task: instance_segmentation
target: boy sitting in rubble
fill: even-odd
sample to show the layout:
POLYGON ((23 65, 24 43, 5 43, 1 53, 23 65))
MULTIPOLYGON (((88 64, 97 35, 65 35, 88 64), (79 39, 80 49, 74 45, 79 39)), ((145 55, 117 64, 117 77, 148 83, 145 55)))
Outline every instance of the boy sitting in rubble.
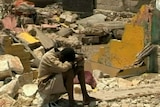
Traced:
POLYGON ((69 107, 74 107, 73 105, 75 104, 73 92, 73 80, 76 74, 78 77, 81 88, 83 96, 83 102, 85 105, 89 104, 92 99, 93 101, 93 98, 88 95, 85 84, 84 67, 84 58, 80 55, 76 56, 74 49, 70 48, 65 48, 61 51, 56 51, 53 49, 52 49, 45 54, 44 55, 41 60, 39 68, 38 81, 38 90, 42 99, 40 103, 39 102, 39 107, 45 107, 45 105, 52 101, 54 102, 54 101, 58 100, 59 97, 66 92, 68 93, 69 103, 69 107))

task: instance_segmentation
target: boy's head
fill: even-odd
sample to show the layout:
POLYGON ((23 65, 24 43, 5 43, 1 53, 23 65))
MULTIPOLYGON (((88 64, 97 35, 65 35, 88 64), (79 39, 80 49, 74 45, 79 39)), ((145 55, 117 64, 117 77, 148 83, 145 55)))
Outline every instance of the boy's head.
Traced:
POLYGON ((68 48, 65 48, 61 51, 60 52, 62 59, 62 61, 66 61, 73 62, 75 59, 75 52, 73 48, 72 48, 66 47, 68 48))

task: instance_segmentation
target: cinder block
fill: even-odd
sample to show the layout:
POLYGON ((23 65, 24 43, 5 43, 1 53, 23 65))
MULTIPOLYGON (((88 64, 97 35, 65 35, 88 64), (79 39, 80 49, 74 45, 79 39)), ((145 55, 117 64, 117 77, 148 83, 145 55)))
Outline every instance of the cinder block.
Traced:
POLYGON ((100 42, 100 37, 98 36, 87 36, 82 38, 82 43, 85 44, 99 44, 100 42))

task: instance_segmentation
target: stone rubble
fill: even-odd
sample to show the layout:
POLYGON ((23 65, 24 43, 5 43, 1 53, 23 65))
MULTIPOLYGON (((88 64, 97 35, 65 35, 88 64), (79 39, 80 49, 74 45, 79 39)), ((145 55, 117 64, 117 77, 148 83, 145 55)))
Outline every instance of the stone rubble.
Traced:
MULTIPOLYGON (((98 10, 90 17, 85 18, 81 19, 77 14, 65 11, 63 11, 61 6, 56 4, 43 8, 31 8, 26 5, 15 9, 14 11, 18 19, 17 26, 19 26, 23 29, 16 29, 15 23, 12 22, 13 26, 7 26, 7 21, 3 21, 4 27, 14 30, 15 35, 10 36, 4 35, 0 38, 0 52, 6 51, 2 54, 11 54, 14 60, 2 60, 0 57, 0 66, 1 64, 0 73, 0 107, 36 107, 38 103, 39 94, 37 92, 37 68, 34 68, 35 60, 35 56, 39 61, 47 49, 54 47, 59 47, 68 46, 73 47, 78 50, 82 48, 83 44, 89 44, 100 43, 101 36, 106 36, 108 40, 113 38, 109 35, 116 37, 117 34, 119 39, 121 35, 125 24, 130 21, 134 14, 129 12, 102 11, 98 10), (33 43, 27 44, 21 40, 21 44, 13 42, 18 42, 17 38, 19 33, 23 33, 27 38, 22 39, 26 40, 32 36, 33 43), (37 13, 37 20, 24 16, 28 14, 36 15, 33 13, 37 13), (49 44, 45 41, 39 37, 45 38, 49 39, 51 44, 49 44), (120 33, 116 33, 120 30, 122 30, 120 33), (29 10, 33 10, 31 14, 29 10), (17 11, 22 13, 16 13, 17 11), (28 37, 26 35, 29 33, 28 37)), ((97 97, 101 100, 91 102, 88 107, 159 107, 160 105, 159 97, 160 91, 152 92, 153 89, 158 90, 160 87, 160 83, 159 74, 144 74, 140 76, 132 78, 128 78, 124 79, 119 77, 115 77, 111 78, 108 74, 104 74, 98 70, 94 70, 93 75, 97 82, 97 86, 94 90, 88 85, 86 85, 88 91, 91 96, 97 97), (135 93, 124 96, 123 97, 123 93, 116 95, 119 97, 114 96, 114 92, 120 93, 122 91, 131 92, 135 92, 135 93), (143 89, 150 90, 147 94, 143 89), (138 89, 143 91, 139 93, 136 93, 138 89), (107 92, 108 94, 111 93, 111 96, 107 96, 107 92), (148 77, 154 75, 150 78, 148 77)), ((79 85, 75 85, 74 88, 75 98, 80 107, 83 103, 78 100, 82 100, 81 91, 79 85)), ((65 107, 68 102, 66 99, 67 95, 61 97, 58 103, 58 105, 65 107)))

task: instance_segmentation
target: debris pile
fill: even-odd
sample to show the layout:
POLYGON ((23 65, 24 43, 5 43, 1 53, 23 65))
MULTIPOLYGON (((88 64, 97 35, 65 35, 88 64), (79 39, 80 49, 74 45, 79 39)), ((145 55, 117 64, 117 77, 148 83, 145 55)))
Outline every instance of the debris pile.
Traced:
MULTIPOLYGON (((99 11, 99 13, 95 12, 92 16, 81 19, 78 14, 73 12, 68 11, 64 11, 60 5, 55 3, 55 4, 45 7, 46 8, 35 7, 32 3, 23 1, 25 2, 19 3, 15 3, 13 8, 9 9, 8 13, 2 14, 1 24, 0 39, 0 77, 0 106, 11 107, 30 107, 28 106, 36 107, 38 98, 37 87, 37 82, 36 80, 38 71, 37 70, 41 58, 44 54, 46 52, 52 48, 71 47, 75 48, 77 51, 81 51, 83 45, 108 43, 110 39, 114 38, 121 39, 121 35, 123 31, 125 25, 135 14, 128 12, 99 11)), ((88 85, 87 88, 91 95, 97 95, 98 92, 109 91, 113 89, 117 90, 123 86, 128 87, 125 89, 135 86, 132 82, 125 80, 121 78, 103 78, 108 77, 107 74, 104 74, 101 79, 97 78, 97 84, 98 82, 97 90, 92 90, 88 85)), ((91 107, 98 106, 98 107, 112 105, 116 106, 121 104, 122 102, 117 99, 119 101, 111 100, 107 100, 105 99, 102 101, 95 104, 97 105, 91 104, 91 107)), ((151 98, 156 98, 156 96, 151 95, 151 98)), ((126 101, 131 101, 131 99, 127 98, 126 101)), ((137 84, 141 82, 140 80, 137 84)), ((159 88, 157 85, 157 90, 159 88)), ((156 80, 151 81, 155 82, 156 80)), ((156 103, 157 105, 160 103, 156 103)), ((74 88, 79 89, 80 88, 74 88)), ((103 95, 98 96, 104 96, 103 95)))

